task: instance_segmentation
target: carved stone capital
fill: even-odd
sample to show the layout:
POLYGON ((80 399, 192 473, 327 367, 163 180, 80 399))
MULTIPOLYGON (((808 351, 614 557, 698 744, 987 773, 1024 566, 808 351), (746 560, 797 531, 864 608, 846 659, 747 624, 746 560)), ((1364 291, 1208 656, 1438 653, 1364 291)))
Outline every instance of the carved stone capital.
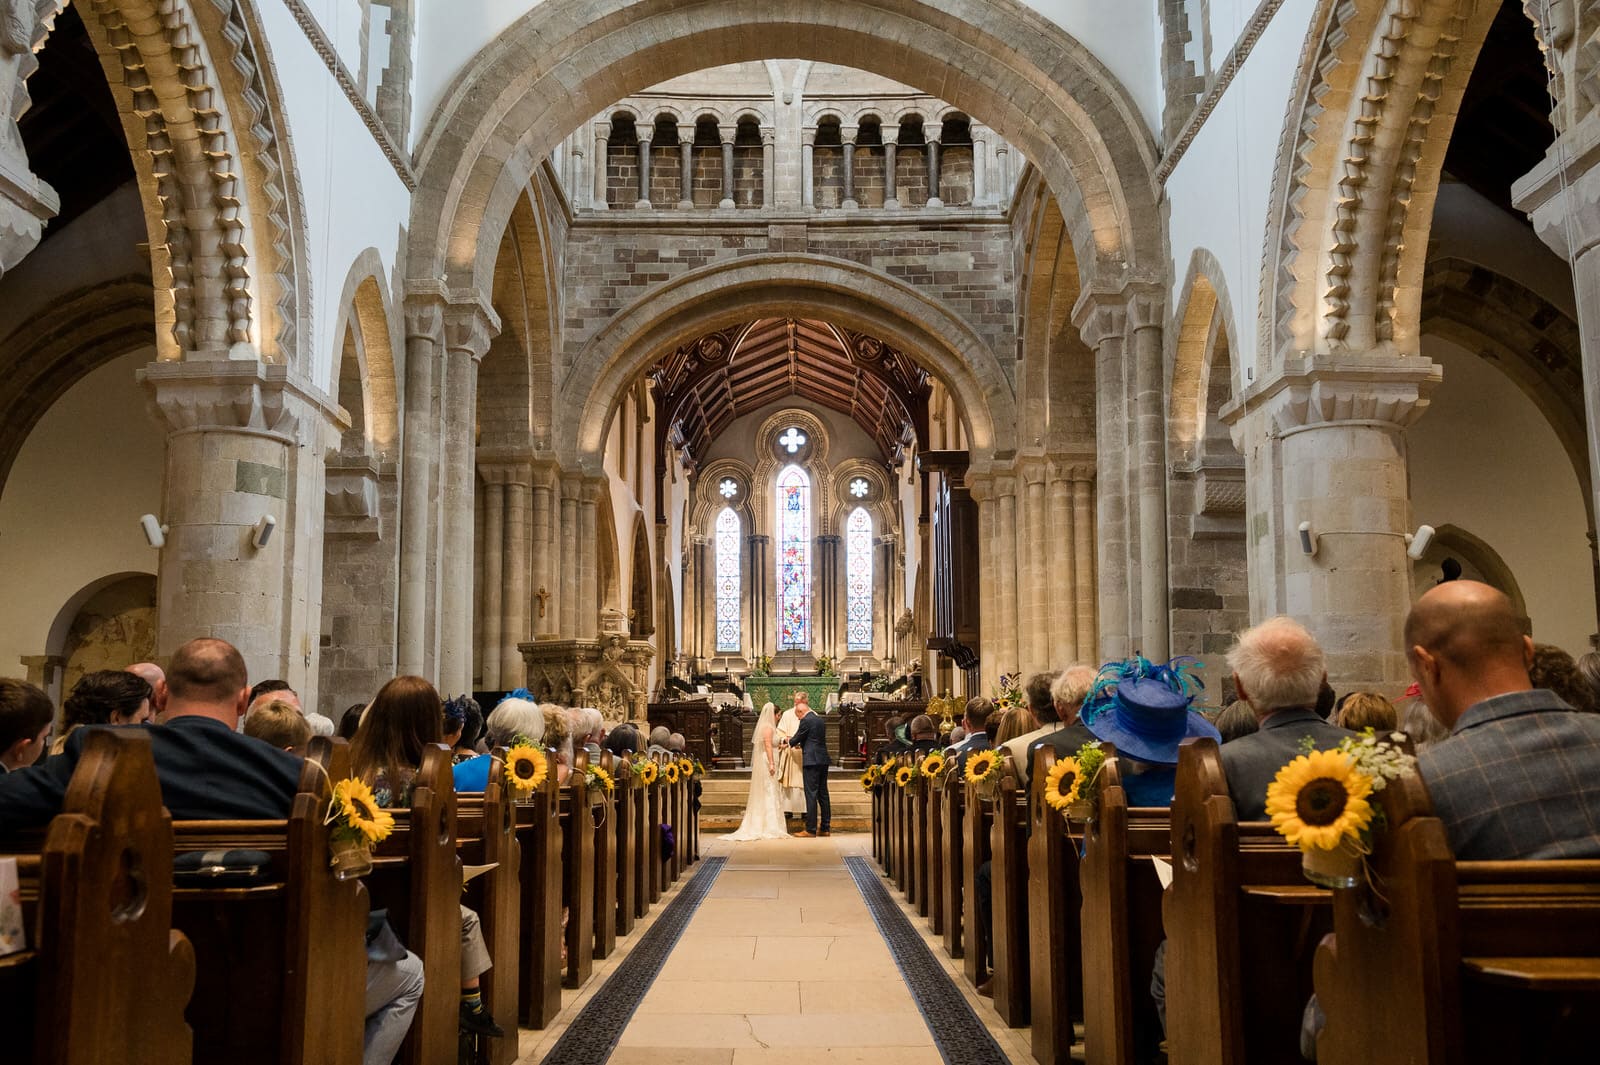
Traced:
POLYGON ((418 339, 429 341, 437 345, 443 342, 445 313, 447 306, 446 292, 442 283, 435 281, 412 281, 407 284, 403 307, 407 340, 418 339))
POLYGON ((533 467, 530 461, 511 458, 486 458, 480 450, 477 465, 478 474, 487 484, 502 485, 519 485, 528 486, 533 483, 533 467))
POLYGON ((469 355, 475 362, 480 361, 487 352, 490 342, 501 330, 501 320, 483 294, 452 292, 443 315, 445 348, 451 353, 469 355))
POLYGON ((280 437, 286 443, 305 443, 315 448, 320 459, 338 446, 340 434, 350 426, 348 415, 327 396, 280 364, 264 364, 256 361, 153 362, 137 373, 150 394, 154 411, 171 433, 202 431, 255 433, 280 437))
POLYGON ((1600 112, 1590 112, 1573 128, 1564 133, 1536 167, 1513 184, 1512 195, 1515 207, 1527 213, 1540 239, 1559 255, 1571 261, 1600 245, 1600 112))
POLYGON ((1242 425, 1247 415, 1258 414, 1266 419, 1268 432, 1280 437, 1319 427, 1360 424, 1396 429, 1408 427, 1427 408, 1429 392, 1442 380, 1442 368, 1423 357, 1354 357, 1321 355, 1289 360, 1277 375, 1256 385, 1223 407, 1218 415, 1231 427, 1237 447, 1244 448, 1242 425))
POLYGON ((1072 321, 1090 348, 1097 348, 1107 340, 1127 336, 1131 330, 1160 326, 1163 320, 1164 294, 1159 284, 1143 277, 1129 278, 1092 284, 1083 290, 1072 310, 1072 321))

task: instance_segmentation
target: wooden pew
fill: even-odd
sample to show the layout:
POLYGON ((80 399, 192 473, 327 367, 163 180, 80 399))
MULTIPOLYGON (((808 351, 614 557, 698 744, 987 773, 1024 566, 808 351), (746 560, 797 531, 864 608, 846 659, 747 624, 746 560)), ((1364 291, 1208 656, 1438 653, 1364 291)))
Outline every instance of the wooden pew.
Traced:
POLYGON ((616 898, 615 936, 625 936, 631 933, 638 916, 638 865, 640 861, 638 846, 639 821, 637 815, 638 806, 630 756, 613 761, 613 775, 616 789, 611 806, 612 830, 614 838, 616 898))
POLYGON ((979 868, 992 857, 991 836, 995 802, 992 797, 985 797, 979 785, 967 783, 963 785, 966 795, 965 811, 960 825, 963 838, 961 869, 961 888, 964 900, 962 915, 964 948, 963 971, 968 980, 975 986, 983 983, 989 974, 985 960, 988 933, 982 928, 977 907, 977 876, 979 868))
MULTIPOLYGON (((898 888, 911 902, 915 899, 916 883, 913 852, 912 813, 911 790, 896 785, 894 800, 896 809, 895 874, 898 888)), ((912 761, 910 754, 901 754, 895 760, 896 770, 911 765, 912 761)))
MULTIPOLYGON (((925 785, 926 797, 924 813, 923 837, 925 841, 923 882, 926 886, 928 904, 926 912, 930 930, 936 936, 943 936, 947 906, 943 867, 943 821, 944 805, 942 788, 925 785)), ((952 768, 946 776, 955 774, 952 768)))
POLYGON ((1167 943, 1165 969, 1169 1058, 1175 1065, 1266 1063, 1297 1058, 1301 1012, 1311 993, 1313 951, 1323 934, 1331 930, 1331 893, 1308 882, 1302 872, 1300 851, 1289 846, 1268 822, 1238 824, 1215 740, 1186 741, 1181 749, 1169 839, 1174 877, 1162 900, 1167 943))
POLYGON ((1161 886, 1149 857, 1168 855, 1170 848, 1170 812, 1166 809, 1129 809, 1112 746, 1101 744, 1107 759, 1099 776, 1097 817, 1086 829, 1080 879, 1083 900, 1081 925, 1086 1060, 1095 1065, 1130 1065, 1136 1060, 1135 1031, 1141 1031, 1153 1049, 1160 1038, 1160 1023, 1149 991, 1155 953, 1162 939, 1161 886))
POLYGON ((395 832, 376 848, 373 872, 365 879, 375 907, 387 910, 389 922, 409 948, 424 963, 424 993, 399 1059, 407 1065, 424 1065, 453 1060, 458 1050, 461 945, 461 869, 456 850, 456 805, 450 752, 442 747, 427 747, 413 785, 411 808, 394 809, 395 832))
POLYGON ((40 846, 31 833, 26 845, 0 847, 0 853, 16 856, 29 949, 0 959, 0 1015, 8 1061, 55 1065, 96 1065, 112 1059, 131 1065, 189 1065, 194 1041, 184 1013, 196 980, 196 960, 189 941, 172 923, 173 834, 162 798, 148 739, 135 730, 94 729, 88 737, 59 814, 51 821, 40 846))
MULTIPOLYGON (((593 880, 593 956, 597 961, 609 957, 616 945, 618 924, 617 875, 618 854, 613 795, 600 788, 589 788, 588 795, 591 820, 595 822, 593 852, 594 857, 593 880)), ((607 752, 602 754, 600 768, 612 775, 614 767, 612 756, 607 752)))
POLYGON ((659 901, 667 885, 662 857, 661 826, 665 819, 665 785, 659 774, 661 763, 659 758, 655 758, 658 768, 657 782, 645 790, 648 812, 646 816, 646 840, 647 854, 646 873, 649 885, 648 902, 651 906, 659 901))
POLYGON ((516 1032, 519 1002, 522 889, 516 807, 505 785, 503 750, 493 752, 486 788, 481 796, 459 796, 457 811, 458 851, 464 864, 496 866, 468 883, 466 904, 479 913, 483 935, 494 965, 482 978, 482 992, 486 1010, 507 1034, 503 1039, 478 1038, 476 1061, 481 1065, 513 1065, 518 1057, 516 1032))
POLYGON ((942 869, 944 878, 942 891, 946 906, 944 936, 944 944, 948 957, 961 959, 968 944, 964 942, 965 912, 969 905, 964 883, 965 821, 967 798, 967 787, 961 778, 953 773, 946 776, 943 798, 943 812, 942 869))
POLYGON ((1008 754, 994 801, 991 833, 994 996, 995 1010, 1007 1025, 1016 1029, 1029 1025, 1031 1014, 1030 959, 1028 898, 1029 877, 1027 837, 1029 822, 1029 793, 1021 785, 1008 754))
POLYGON ((562 865, 565 875, 562 895, 567 908, 566 943, 567 958, 564 986, 575 989, 585 983, 592 972, 594 929, 594 827, 588 804, 588 790, 584 771, 575 766, 562 792, 560 813, 563 837, 562 865))
POLYGON ((932 790, 928 779, 919 776, 909 797, 910 860, 912 867, 912 879, 915 885, 914 900, 919 916, 926 917, 930 914, 932 892, 928 879, 930 844, 928 810, 932 790))
POLYGON ((188 1015, 195 1034, 195 1062, 274 1064, 328 1061, 351 1065, 361 1060, 365 999, 367 894, 359 880, 337 881, 330 866, 329 831, 325 819, 332 783, 350 776, 347 747, 322 738, 312 744, 302 768, 300 787, 287 821, 196 821, 172 823, 175 852, 261 851, 270 857, 266 883, 249 886, 180 886, 173 889, 173 925, 187 933, 195 951, 197 980, 188 1015))
MULTIPOLYGON (((633 789, 635 836, 635 860, 632 865, 635 882, 635 916, 640 919, 646 915, 652 902, 651 889, 651 866, 655 835, 650 817, 652 805, 651 789, 636 784, 633 789)), ((635 760, 647 757, 641 754, 633 756, 635 760)))
POLYGON ((1078 845, 1065 818, 1043 801, 1043 784, 1057 757, 1054 749, 1046 744, 1035 751, 1029 812, 1032 829, 1029 839, 1029 926, 1032 945, 1029 956, 1032 992, 1030 1004, 1032 1052, 1039 1065, 1065 1065, 1072 1060, 1071 1051, 1075 1042, 1074 1019, 1083 1016, 1079 867, 1078 845))
POLYGON ((870 793, 871 804, 872 850, 874 859, 885 872, 887 859, 885 843, 886 833, 886 816, 885 793, 881 785, 875 785, 870 793))
POLYGON ((1376 834, 1370 864, 1383 896, 1366 886, 1334 891, 1334 934, 1316 952, 1315 987, 1327 1020, 1317 1044, 1319 1062, 1430 1065, 1590 1060, 1593 1056, 1591 1020, 1600 1001, 1600 860, 1455 861, 1420 777, 1392 782, 1380 795, 1390 828, 1376 834))
POLYGON ((519 801, 515 807, 520 858, 521 903, 518 960, 520 1003, 517 1016, 524 1025, 539 1029, 546 1028, 561 1010, 562 950, 563 836, 560 819, 561 788, 555 771, 554 752, 547 751, 551 769, 544 784, 524 801, 519 801))

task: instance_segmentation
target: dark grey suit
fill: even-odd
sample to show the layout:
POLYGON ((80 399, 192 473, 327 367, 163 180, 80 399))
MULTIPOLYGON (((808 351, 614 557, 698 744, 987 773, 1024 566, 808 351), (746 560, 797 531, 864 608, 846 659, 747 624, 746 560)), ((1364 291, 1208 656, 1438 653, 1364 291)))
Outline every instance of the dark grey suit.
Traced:
POLYGON ((827 780, 831 760, 827 750, 825 721, 814 710, 802 717, 790 744, 802 751, 802 771, 806 803, 805 826, 807 832, 830 832, 831 814, 827 780))
POLYGON ((1419 769, 1456 857, 1461 860, 1580 859, 1600 856, 1600 715, 1576 712, 1552 692, 1539 689, 1495 697, 1469 707, 1457 722, 1451 736, 1419 752, 1419 769))
POLYGON ((1355 733, 1324 722, 1311 708, 1287 708, 1275 712, 1263 722, 1258 732, 1231 741, 1221 746, 1220 755, 1239 821, 1267 821, 1265 806, 1267 789, 1281 768, 1302 753, 1301 742, 1303 737, 1310 736, 1318 749, 1332 748, 1355 733))

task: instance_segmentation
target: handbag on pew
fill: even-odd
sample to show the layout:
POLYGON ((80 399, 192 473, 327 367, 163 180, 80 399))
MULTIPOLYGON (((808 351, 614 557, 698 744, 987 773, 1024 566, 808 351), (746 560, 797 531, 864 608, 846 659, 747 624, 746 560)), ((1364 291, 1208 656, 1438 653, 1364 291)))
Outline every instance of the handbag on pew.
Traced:
POLYGON ((780 784, 787 789, 803 789, 804 785, 803 764, 803 752, 798 748, 791 747, 786 749, 780 774, 780 784))
POLYGON ((174 886, 190 888, 215 888, 256 886, 270 881, 271 856, 265 852, 254 850, 228 850, 224 851, 195 851, 177 855, 173 861, 174 886))

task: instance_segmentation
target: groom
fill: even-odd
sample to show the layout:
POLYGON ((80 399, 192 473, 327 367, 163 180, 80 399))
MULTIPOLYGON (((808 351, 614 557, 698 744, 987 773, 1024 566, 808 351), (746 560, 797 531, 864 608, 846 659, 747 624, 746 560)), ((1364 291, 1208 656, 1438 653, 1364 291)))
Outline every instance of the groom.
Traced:
POLYGON ((827 780, 830 763, 826 742, 826 729, 822 718, 809 707, 808 696, 804 691, 796 691, 795 696, 795 710, 800 722, 790 744, 801 751, 804 790, 806 801, 805 829, 796 833, 797 837, 830 836, 831 813, 827 780), (818 832, 819 806, 821 820, 818 832))

